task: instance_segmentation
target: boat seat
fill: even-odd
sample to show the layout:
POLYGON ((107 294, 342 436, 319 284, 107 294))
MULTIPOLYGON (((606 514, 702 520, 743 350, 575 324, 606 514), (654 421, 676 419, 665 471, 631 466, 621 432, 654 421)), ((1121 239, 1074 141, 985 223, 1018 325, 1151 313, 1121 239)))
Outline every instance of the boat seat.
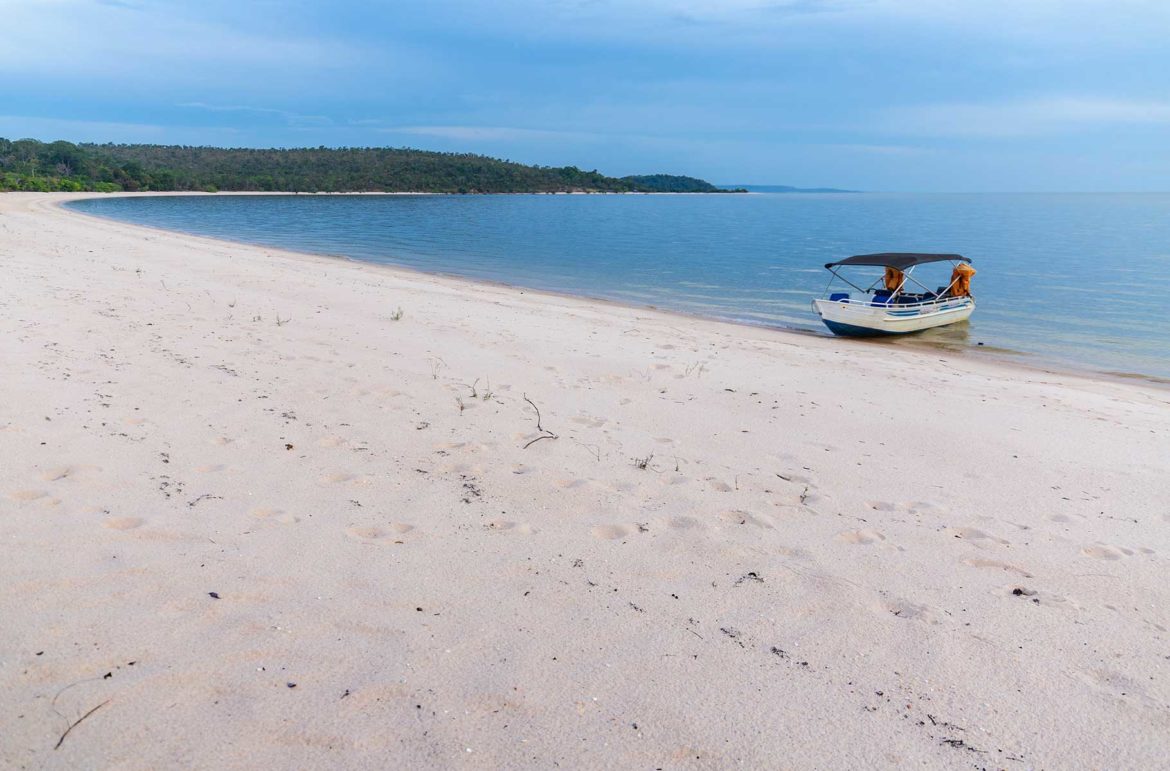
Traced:
POLYGON ((880 306, 889 305, 891 301, 891 293, 887 290, 876 290, 871 304, 875 306, 880 306))
POLYGON ((845 301, 849 300, 850 296, 848 292, 835 292, 830 294, 829 299, 831 301, 845 301))

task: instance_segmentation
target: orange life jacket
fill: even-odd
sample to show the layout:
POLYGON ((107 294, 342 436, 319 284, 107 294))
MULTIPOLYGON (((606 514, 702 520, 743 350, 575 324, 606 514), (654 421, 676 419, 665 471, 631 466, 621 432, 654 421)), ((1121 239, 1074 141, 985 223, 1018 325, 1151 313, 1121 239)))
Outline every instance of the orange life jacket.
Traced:
POLYGON ((892 292, 901 287, 904 281, 904 275, 902 271, 892 267, 886 267, 884 275, 884 284, 886 289, 892 292))
POLYGON ((971 279, 976 273, 975 269, 966 263, 959 263, 953 270, 951 278, 951 286, 950 295, 956 297, 961 297, 970 296, 971 279))

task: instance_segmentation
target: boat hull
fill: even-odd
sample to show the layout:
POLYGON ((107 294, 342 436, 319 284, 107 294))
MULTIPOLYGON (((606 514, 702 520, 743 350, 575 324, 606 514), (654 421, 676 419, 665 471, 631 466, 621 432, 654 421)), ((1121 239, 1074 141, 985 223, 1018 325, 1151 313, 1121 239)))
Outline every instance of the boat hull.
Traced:
POLYGON ((841 336, 886 336, 912 333, 967 320, 975 309, 973 298, 964 297, 917 305, 875 305, 868 303, 847 301, 813 300, 814 309, 831 332, 841 336))

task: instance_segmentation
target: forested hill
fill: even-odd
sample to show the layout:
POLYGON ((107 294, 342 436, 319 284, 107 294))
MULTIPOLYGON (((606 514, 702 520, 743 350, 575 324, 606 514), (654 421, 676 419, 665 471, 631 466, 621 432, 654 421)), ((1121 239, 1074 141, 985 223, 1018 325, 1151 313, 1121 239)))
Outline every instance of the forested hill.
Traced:
POLYGON ((692 177, 661 174, 651 175, 628 176, 621 178, 637 188, 659 192, 692 193, 745 192, 741 189, 729 190, 720 188, 704 180, 692 177))
POLYGON ((714 192, 719 189, 700 180, 667 175, 615 178, 573 167, 532 166, 476 155, 382 148, 229 149, 185 146, 46 143, 28 139, 11 141, 0 138, 0 190, 69 191, 261 191, 284 192, 425 192, 448 193, 576 192, 650 192, 677 191, 714 192))

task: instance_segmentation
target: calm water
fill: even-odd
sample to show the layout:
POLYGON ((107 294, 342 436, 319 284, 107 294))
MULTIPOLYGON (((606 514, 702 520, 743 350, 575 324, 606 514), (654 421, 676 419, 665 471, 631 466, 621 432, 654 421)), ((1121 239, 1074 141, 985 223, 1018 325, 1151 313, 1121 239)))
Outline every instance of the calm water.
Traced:
MULTIPOLYGON (((808 302, 826 287, 824 263, 853 254, 880 251, 955 251, 971 257, 978 272, 973 286, 979 305, 971 322, 893 341, 897 345, 984 346, 1078 367, 1170 377, 1170 229, 1170 194, 1005 194, 963 195, 853 194, 836 195, 756 194, 697 196, 223 196, 96 198, 71 204, 82 211, 141 224, 230 239, 674 309, 742 322, 824 331, 808 302)), ((947 283, 949 264, 919 267, 914 274, 930 287, 947 283)))

